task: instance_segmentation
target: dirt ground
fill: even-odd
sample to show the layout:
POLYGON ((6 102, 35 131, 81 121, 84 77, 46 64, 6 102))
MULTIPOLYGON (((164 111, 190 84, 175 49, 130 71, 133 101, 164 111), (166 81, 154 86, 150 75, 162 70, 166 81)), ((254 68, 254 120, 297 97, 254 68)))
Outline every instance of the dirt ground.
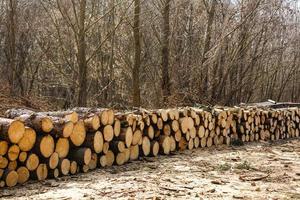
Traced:
POLYGON ((120 167, 116 166, 70 177, 64 177, 57 180, 48 180, 44 182, 30 182, 22 186, 18 186, 12 189, 5 188, 0 190, 0 198, 3 199, 300 199, 300 139, 283 142, 271 143, 254 143, 237 147, 216 147, 208 149, 200 149, 178 153, 168 156, 161 156, 157 158, 149 158, 132 162, 120 167))

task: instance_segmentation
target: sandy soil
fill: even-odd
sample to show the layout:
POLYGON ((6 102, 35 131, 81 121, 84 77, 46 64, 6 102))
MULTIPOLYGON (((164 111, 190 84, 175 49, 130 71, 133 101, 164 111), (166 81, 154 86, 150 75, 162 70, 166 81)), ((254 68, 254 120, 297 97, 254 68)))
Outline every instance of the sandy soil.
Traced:
POLYGON ((115 166, 107 169, 99 169, 95 171, 70 177, 64 177, 57 180, 48 180, 44 182, 32 182, 28 183, 23 186, 18 186, 12 189, 0 189, 0 199, 300 199, 300 140, 292 140, 287 142, 267 143, 255 143, 238 147, 221 147, 206 149, 200 149, 178 153, 168 156, 161 156, 157 158, 148 158, 133 162, 119 167, 115 166))

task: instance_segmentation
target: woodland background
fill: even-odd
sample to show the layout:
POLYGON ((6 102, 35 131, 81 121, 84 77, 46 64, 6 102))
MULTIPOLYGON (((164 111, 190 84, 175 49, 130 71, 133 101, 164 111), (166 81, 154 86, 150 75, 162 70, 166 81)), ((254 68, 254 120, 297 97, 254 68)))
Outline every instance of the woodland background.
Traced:
POLYGON ((269 100, 300 102, 300 4, 298 0, 0 0, 0 91, 7 91, 11 96, 35 99, 43 98, 61 108, 77 106, 116 107, 139 106, 151 108, 169 106, 205 104, 233 105, 242 102, 255 102, 269 100))

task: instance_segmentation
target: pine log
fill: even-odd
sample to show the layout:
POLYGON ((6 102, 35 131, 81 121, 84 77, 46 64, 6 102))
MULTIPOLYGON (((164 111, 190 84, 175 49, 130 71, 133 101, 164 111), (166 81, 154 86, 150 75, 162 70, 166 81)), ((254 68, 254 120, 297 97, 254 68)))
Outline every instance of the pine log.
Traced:
POLYGON ((18 162, 16 160, 14 161, 10 161, 7 167, 7 169, 12 170, 16 170, 18 166, 18 162))
POLYGON ((8 141, 12 143, 16 144, 20 141, 23 136, 25 132, 25 127, 24 123, 18 120, 7 119, 5 118, 0 118, 0 139, 8 141))
POLYGON ((5 170, 3 174, 2 179, 3 180, 5 181, 6 186, 11 187, 15 186, 18 182, 18 174, 17 172, 13 170, 7 170, 9 169, 5 170))
POLYGON ((4 156, 7 152, 9 147, 8 144, 8 142, 6 141, 0 141, 0 156, 4 156))
POLYGON ((23 136, 18 143, 18 145, 21 151, 30 151, 34 146, 36 142, 36 133, 34 129, 27 127, 26 126, 23 136))
POLYGON ((18 145, 13 145, 9 147, 7 155, 9 160, 12 161, 13 161, 17 160, 20 152, 20 149, 18 145))
POLYGON ((82 145, 85 140, 86 134, 85 125, 84 127, 84 122, 81 120, 79 121, 75 124, 71 135, 70 134, 70 139, 73 145, 77 146, 78 147, 82 145))
POLYGON ((23 163, 27 160, 27 156, 28 156, 27 152, 23 152, 25 151, 21 152, 20 153, 18 158, 19 162, 23 163))
POLYGON ((90 148, 89 148, 82 147, 78 148, 71 150, 68 156, 70 160, 73 160, 77 162, 77 164, 82 165, 88 165, 91 160, 91 155, 92 153, 90 148))
POLYGON ((121 129, 121 125, 120 120, 119 120, 116 118, 115 117, 113 128, 114 126, 114 136, 117 137, 119 136, 121 129))
POLYGON ((169 137, 170 141, 170 152, 172 152, 176 150, 176 142, 174 137, 172 136, 169 137))
POLYGON ((107 160, 106 155, 101 155, 103 156, 100 156, 99 162, 101 167, 103 167, 107 166, 107 160))
POLYGON ((151 141, 150 144, 150 148, 151 150, 149 155, 152 156, 156 157, 158 155, 159 151, 159 147, 160 149, 159 144, 157 141, 151 141))
POLYGON ((122 153, 117 153, 116 160, 115 158, 115 163, 118 165, 123 165, 125 163, 126 155, 123 151, 122 153))
POLYGON ((103 133, 103 137, 105 141, 109 142, 113 140, 114 134, 114 130, 112 126, 110 125, 105 125, 105 126, 100 128, 101 132, 103 133))
POLYGON ((91 160, 88 165, 90 170, 93 170, 97 168, 98 156, 96 153, 92 153, 91 160))
POLYGON ((115 156, 113 152, 109 150, 106 155, 106 159, 107 163, 106 161, 107 166, 112 166, 115 160, 115 156))
POLYGON ((73 131, 74 127, 74 123, 63 118, 56 117, 52 117, 53 124, 53 128, 52 133, 58 137, 62 137, 66 138, 70 137, 73 131))
POLYGON ((144 136, 142 140, 142 152, 144 156, 148 156, 150 154, 151 148, 151 144, 150 139, 146 136, 144 136))
POLYGON ((71 161, 70 168, 70 174, 74 175, 75 173, 76 175, 77 171, 78 166, 76 161, 71 161))
POLYGON ((68 175, 70 171, 71 164, 69 159, 65 158, 60 158, 62 159, 59 159, 58 165, 57 167, 61 175, 68 175))
POLYGON ((142 134, 141 130, 137 129, 136 129, 133 134, 132 143, 132 145, 137 145, 142 138, 142 134))
POLYGON ((49 169, 48 172, 48 178, 54 178, 54 179, 58 178, 60 174, 59 175, 59 171, 56 167, 55 169, 49 169))
POLYGON ((182 134, 180 130, 179 130, 174 133, 175 141, 178 142, 181 140, 182 134))
POLYGON ((23 184, 29 180, 30 176, 30 175, 29 171, 26 167, 22 166, 18 168, 16 172, 17 172, 18 176, 18 181, 16 181, 20 184, 23 184))
POLYGON ((145 130, 144 128, 144 135, 148 136, 151 140, 154 138, 154 130, 153 126, 149 125, 145 130))
POLYGON ((30 154, 29 154, 27 159, 26 162, 26 166, 29 171, 33 171, 36 170, 39 164, 39 158, 36 154, 32 153, 30 154))
POLYGON ((165 135, 161 135, 159 139, 159 142, 160 148, 159 148, 161 153, 167 155, 170 153, 171 144, 170 143, 170 139, 169 137, 165 135))
POLYGON ((87 131, 97 131, 100 126, 100 119, 98 115, 94 114, 88 114, 90 115, 84 116, 84 121, 85 127, 87 131))
POLYGON ((39 136, 37 137, 36 142, 34 148, 35 152, 40 156, 45 157, 43 158, 48 158, 53 154, 55 146, 55 144, 54 140, 52 136, 48 134, 48 135, 43 136, 39 136))
POLYGON ((30 172, 30 177, 33 179, 41 181, 45 180, 48 176, 48 172, 47 165, 42 163, 40 164, 39 164, 36 170, 30 172))
POLYGON ((127 127, 129 128, 122 128, 119 136, 118 139, 125 142, 126 146, 127 147, 129 148, 131 146, 133 137, 133 132, 131 127, 127 127))
POLYGON ((67 157, 67 156, 69 152, 70 145, 69 144, 69 140, 66 138, 59 138, 56 142, 55 148, 55 152, 57 153, 59 158, 63 158, 67 157))
POLYGON ((125 148, 125 143, 123 141, 119 141, 115 140, 111 142, 110 143, 110 150, 114 152, 115 154, 119 153, 124 152, 125 148))
POLYGON ((82 146, 91 148, 94 152, 99 153, 101 153, 103 149, 104 140, 103 137, 102 133, 99 131, 98 131, 94 133, 88 133, 86 136, 86 138, 82 146))
POLYGON ((139 156, 139 146, 137 145, 133 145, 131 146, 130 147, 130 160, 137 160, 139 156))

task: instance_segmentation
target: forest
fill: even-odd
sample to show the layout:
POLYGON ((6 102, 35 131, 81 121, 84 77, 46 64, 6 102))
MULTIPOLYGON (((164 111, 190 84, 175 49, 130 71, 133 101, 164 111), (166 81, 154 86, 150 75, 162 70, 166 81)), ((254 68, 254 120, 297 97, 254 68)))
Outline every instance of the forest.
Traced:
POLYGON ((201 104, 212 105, 235 105, 241 103, 264 101, 268 99, 279 101, 300 102, 300 5, 298 0, 76 0, 0 0, 0 83, 1 91, 8 91, 12 97, 31 97, 45 99, 61 108, 68 108, 76 106, 105 107, 141 107, 151 108, 201 104))

